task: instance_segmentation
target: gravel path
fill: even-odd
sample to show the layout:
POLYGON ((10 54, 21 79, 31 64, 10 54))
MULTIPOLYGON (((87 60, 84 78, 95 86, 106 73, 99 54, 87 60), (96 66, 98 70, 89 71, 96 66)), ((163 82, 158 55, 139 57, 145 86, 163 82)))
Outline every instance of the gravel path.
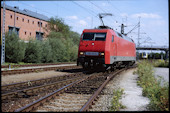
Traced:
POLYGON ((121 103, 127 107, 124 109, 119 110, 121 111, 147 111, 147 106, 149 103, 151 101, 147 98, 142 96, 142 88, 138 86, 137 85, 137 79, 138 75, 134 74, 133 75, 134 69, 131 70, 123 74, 122 75, 121 82, 119 83, 119 87, 124 89, 124 93, 125 93, 120 101, 123 102, 121 103))
POLYGON ((35 73, 37 72, 32 73, 18 74, 13 75, 9 75, 1 76, 1 85, 9 84, 19 82, 24 82, 26 81, 38 79, 51 77, 60 76, 66 74, 70 74, 72 73, 60 72, 54 70, 52 71, 46 71, 35 73))
POLYGON ((136 70, 134 69, 130 69, 130 70, 122 72, 122 73, 118 75, 109 82, 106 86, 104 90, 104 95, 100 95, 99 99, 90 111, 109 111, 109 109, 111 106, 112 97, 114 96, 113 91, 113 89, 117 89, 122 88, 124 89, 124 94, 122 95, 122 99, 120 99, 121 104, 127 107, 124 109, 120 109, 120 111, 147 111, 147 109, 146 108, 149 103, 150 102, 148 98, 142 96, 142 88, 138 86, 137 85, 137 79, 138 75, 132 73, 136 70))

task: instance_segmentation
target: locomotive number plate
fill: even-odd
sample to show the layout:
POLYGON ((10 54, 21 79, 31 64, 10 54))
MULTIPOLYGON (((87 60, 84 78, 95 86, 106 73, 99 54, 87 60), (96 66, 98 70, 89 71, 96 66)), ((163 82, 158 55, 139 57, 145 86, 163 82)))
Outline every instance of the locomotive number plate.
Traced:
POLYGON ((86 55, 94 56, 98 56, 99 54, 99 52, 86 52, 86 55))

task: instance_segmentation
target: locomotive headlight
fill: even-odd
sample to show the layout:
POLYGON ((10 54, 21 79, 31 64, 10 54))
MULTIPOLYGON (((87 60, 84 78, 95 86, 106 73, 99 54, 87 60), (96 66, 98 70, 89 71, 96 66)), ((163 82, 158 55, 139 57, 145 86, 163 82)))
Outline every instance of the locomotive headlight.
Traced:
POLYGON ((101 53, 101 56, 105 55, 103 54, 105 53, 101 53))
POLYGON ((85 53, 81 52, 80 51, 80 55, 83 55, 85 53))

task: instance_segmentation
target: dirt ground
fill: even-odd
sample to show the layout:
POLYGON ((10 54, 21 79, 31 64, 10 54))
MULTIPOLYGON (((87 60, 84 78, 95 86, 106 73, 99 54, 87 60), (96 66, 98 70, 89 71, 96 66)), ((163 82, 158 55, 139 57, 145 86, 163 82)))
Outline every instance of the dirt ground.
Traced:
POLYGON ((61 72, 56 71, 52 70, 54 71, 47 71, 36 73, 37 72, 31 73, 21 74, 9 75, 1 76, 1 85, 9 84, 13 83, 22 82, 38 79, 51 77, 60 76, 65 74, 69 74, 71 73, 61 72))

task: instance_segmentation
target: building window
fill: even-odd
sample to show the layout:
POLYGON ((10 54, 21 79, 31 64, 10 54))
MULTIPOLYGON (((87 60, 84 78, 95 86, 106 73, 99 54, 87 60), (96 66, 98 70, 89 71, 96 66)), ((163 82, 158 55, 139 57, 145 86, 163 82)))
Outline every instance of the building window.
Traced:
POLYGON ((19 37, 19 28, 14 27, 10 26, 8 26, 9 28, 9 34, 12 34, 12 32, 16 33, 19 37), (15 29, 14 30, 14 28, 15 28, 15 29))
POLYGON ((30 35, 31 37, 31 33, 30 31, 30 35))
POLYGON ((45 26, 47 29, 47 24, 45 26))
POLYGON ((17 21, 19 18, 20 17, 17 17, 17 21))
POLYGON ((32 21, 32 24, 34 24, 34 21, 32 21))
POLYGON ((40 32, 36 32, 36 39, 38 40, 42 40, 43 36, 44 33, 40 32))
POLYGON ((25 30, 25 34, 26 36, 26 32, 25 30))
POLYGON ((38 21, 38 27, 42 27, 42 22, 38 21))
POLYGON ((10 15, 11 20, 12 19, 12 15, 10 15))
POLYGON ((23 23, 24 22, 24 18, 22 18, 23 23))
POLYGON ((29 24, 29 19, 28 22, 29 24))

